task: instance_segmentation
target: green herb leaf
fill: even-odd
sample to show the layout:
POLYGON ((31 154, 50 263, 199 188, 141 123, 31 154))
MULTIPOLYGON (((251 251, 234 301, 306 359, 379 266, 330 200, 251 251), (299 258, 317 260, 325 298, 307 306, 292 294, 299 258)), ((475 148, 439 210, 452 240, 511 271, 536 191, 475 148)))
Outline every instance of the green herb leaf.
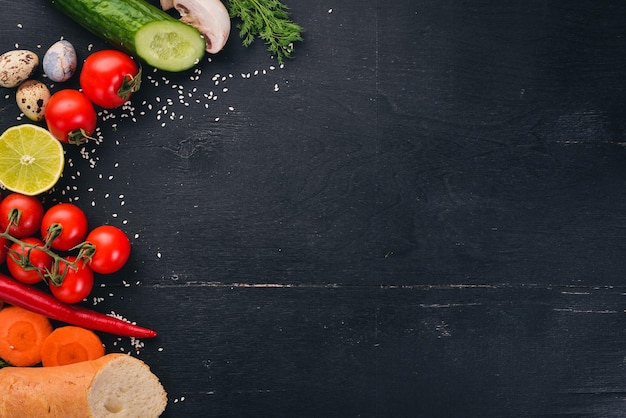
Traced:
POLYGON ((269 51, 274 54, 280 64, 284 63, 285 58, 290 58, 294 48, 294 42, 302 41, 303 28, 290 19, 287 6, 277 0, 227 0, 227 7, 231 18, 237 18, 241 21, 237 25, 244 46, 249 46, 258 37, 264 41, 269 51))

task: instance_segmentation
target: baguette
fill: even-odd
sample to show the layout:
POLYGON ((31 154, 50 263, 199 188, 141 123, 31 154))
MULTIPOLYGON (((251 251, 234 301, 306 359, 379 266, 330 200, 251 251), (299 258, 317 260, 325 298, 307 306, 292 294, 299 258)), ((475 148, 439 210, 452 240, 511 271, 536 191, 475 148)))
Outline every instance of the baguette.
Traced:
POLYGON ((7 367, 0 369, 0 417, 5 418, 114 418, 155 418, 161 415, 167 404, 167 394, 158 379, 144 362, 127 354, 116 353, 106 355, 98 359, 60 366, 48 367, 7 367))

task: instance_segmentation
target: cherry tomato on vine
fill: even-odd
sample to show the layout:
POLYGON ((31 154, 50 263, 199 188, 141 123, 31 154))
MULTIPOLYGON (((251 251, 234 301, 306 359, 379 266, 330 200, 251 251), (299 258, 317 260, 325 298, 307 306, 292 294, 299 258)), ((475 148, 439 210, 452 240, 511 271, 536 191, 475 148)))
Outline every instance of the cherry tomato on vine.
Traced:
POLYGON ((69 250, 82 242, 86 236, 88 231, 88 222, 86 214, 76 205, 69 203, 60 203, 49 208, 44 214, 41 223, 41 235, 46 239, 54 237, 49 243, 51 248, 62 251, 69 250))
POLYGON ((45 113, 45 118, 48 129, 55 138, 64 143, 70 143, 77 144, 84 143, 95 131, 97 123, 97 114, 92 104, 86 95, 77 90, 71 89, 64 89, 53 94, 50 98, 47 105, 45 113))
POLYGON ((62 302, 70 304, 77 303, 83 300, 90 294, 94 284, 94 276, 93 272, 89 267, 85 265, 84 260, 80 260, 76 261, 76 256, 69 256, 64 259, 71 263, 76 263, 76 269, 64 262, 60 262, 59 267, 59 275, 64 278, 59 286, 50 281, 49 286, 51 292, 56 299, 62 302))
MULTIPOLYGON (((6 260, 7 253, 10 242, 6 239, 4 238, 0 238, 0 264, 3 264, 6 260)), ((0 202, 2 201, 3 197, 4 196, 0 195, 0 202)))
POLYGON ((0 229, 5 232, 10 223, 9 233, 14 237, 19 238, 30 237, 39 231, 42 218, 44 213, 44 209, 42 203, 37 197, 24 195, 17 193, 12 193, 5 197, 0 203, 0 229))
MULTIPOLYGON (((19 243, 13 243, 10 247, 6 262, 7 262, 7 267, 11 275, 17 280, 23 283, 30 284, 34 284, 40 282, 45 274, 51 267, 53 263, 52 257, 44 251, 27 246, 23 246, 19 243)), ((34 237, 28 237, 21 240, 26 244, 42 247, 44 244, 42 240, 34 237)))
POLYGON ((88 56, 84 62, 80 75, 80 85, 85 95, 95 104, 104 108, 115 108, 120 106, 130 99, 133 93, 139 90, 141 82, 141 69, 129 55, 117 50, 101 50, 88 56))
POLYGON ((7 258, 8 248, 10 245, 12 243, 5 238, 0 238, 0 264, 1 264, 5 263, 7 258))
POLYGON ((110 274, 122 268, 128 259, 131 251, 131 245, 127 236, 123 231, 116 227, 111 225, 104 225, 94 228, 87 236, 85 241, 94 245, 96 251, 92 254, 89 266, 94 272, 102 274, 110 274))

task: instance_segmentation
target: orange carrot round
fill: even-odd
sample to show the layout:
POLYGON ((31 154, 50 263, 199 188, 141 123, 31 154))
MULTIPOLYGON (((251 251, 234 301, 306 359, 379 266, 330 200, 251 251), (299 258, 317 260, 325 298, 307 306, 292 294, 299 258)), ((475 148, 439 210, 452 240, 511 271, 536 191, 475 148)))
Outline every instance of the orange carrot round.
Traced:
POLYGON ((0 310, 0 358, 14 366, 24 367, 36 365, 41 362, 41 350, 45 339, 49 336, 52 331, 52 326, 49 320, 44 316, 19 307, 9 306, 0 310))
POLYGON ((104 356, 105 350, 101 339, 92 331, 81 327, 73 326, 64 326, 56 329, 48 335, 43 344, 41 351, 41 359, 43 367, 55 366, 59 366, 96 359, 104 356))

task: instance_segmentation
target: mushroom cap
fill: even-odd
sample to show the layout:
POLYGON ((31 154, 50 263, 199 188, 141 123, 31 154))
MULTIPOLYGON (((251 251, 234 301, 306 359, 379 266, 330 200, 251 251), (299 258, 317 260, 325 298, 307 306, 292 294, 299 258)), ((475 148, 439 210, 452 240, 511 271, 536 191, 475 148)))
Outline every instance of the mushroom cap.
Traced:
POLYGON ((215 54, 222 50, 226 43, 230 34, 231 22, 228 11, 223 3, 219 0, 160 0, 161 8, 164 10, 175 8, 180 15, 180 20, 185 23, 198 29, 205 39, 207 53, 215 54))

